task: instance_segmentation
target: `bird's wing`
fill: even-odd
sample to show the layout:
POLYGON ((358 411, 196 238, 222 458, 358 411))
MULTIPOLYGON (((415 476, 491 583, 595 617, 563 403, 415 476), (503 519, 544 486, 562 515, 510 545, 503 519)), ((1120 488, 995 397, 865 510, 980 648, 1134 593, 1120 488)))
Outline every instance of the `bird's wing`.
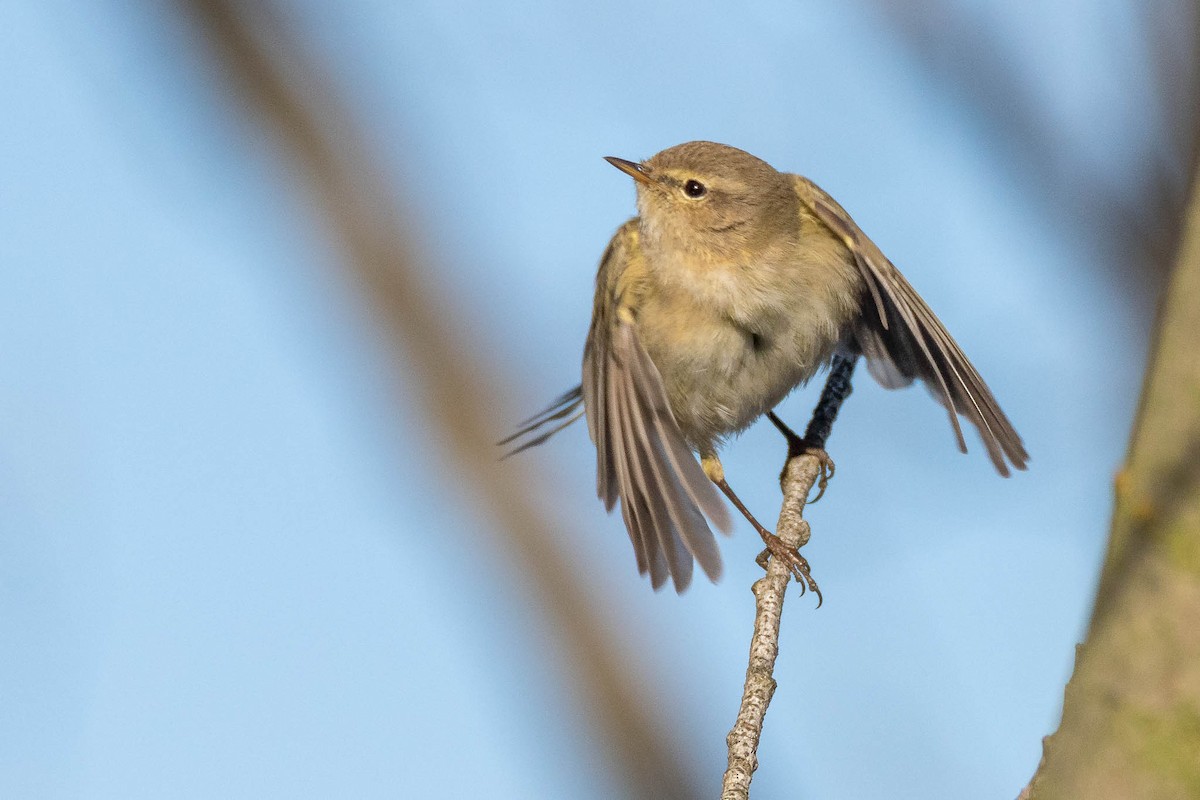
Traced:
POLYGON ((640 574, 648 573, 656 590, 671 576, 677 591, 683 591, 692 580, 693 557, 712 581, 722 573, 720 555, 705 515, 723 532, 731 529, 728 512, 685 441, 672 415, 659 372, 638 338, 636 319, 637 297, 644 274, 635 219, 620 228, 605 253, 598 272, 595 308, 583 362, 582 396, 590 433, 597 450, 597 492, 610 512, 619 498, 624 521, 635 551, 640 574))
POLYGON ((560 396, 542 411, 518 424, 518 430, 496 444, 500 446, 511 445, 510 449, 502 457, 507 458, 544 442, 556 433, 578 420, 584 413, 580 407, 582 403, 582 386, 577 386, 560 396))
POLYGON ((1020 438, 981 377, 939 320, 898 270, 835 200, 812 182, 797 175, 798 190, 804 203, 850 250, 866 284, 862 318, 855 331, 857 342, 867 359, 870 373, 887 388, 897 388, 919 377, 947 410, 961 451, 967 450, 957 415, 963 415, 977 428, 994 466, 1001 475, 1009 475, 1008 464, 1024 470, 1029 457, 1020 438))

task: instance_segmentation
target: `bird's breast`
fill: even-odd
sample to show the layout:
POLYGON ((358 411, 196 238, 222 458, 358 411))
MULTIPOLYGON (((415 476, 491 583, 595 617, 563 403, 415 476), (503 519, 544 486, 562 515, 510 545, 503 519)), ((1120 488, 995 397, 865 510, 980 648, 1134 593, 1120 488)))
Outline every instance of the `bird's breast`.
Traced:
POLYGON ((825 363, 836 347, 851 313, 849 283, 832 270, 833 281, 820 282, 800 264, 763 264, 756 268, 710 265, 701 270, 663 264, 642 300, 637 316, 638 334, 661 375, 675 419, 689 442, 699 449, 711 448, 720 438, 742 430, 781 401, 792 389, 808 380, 825 363))

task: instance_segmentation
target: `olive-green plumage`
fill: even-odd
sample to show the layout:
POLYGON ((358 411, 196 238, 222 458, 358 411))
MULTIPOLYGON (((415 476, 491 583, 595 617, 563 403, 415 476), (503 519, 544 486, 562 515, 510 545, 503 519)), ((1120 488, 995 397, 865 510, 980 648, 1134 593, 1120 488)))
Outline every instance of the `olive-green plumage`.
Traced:
POLYGON ((726 436, 744 429, 826 365, 833 354, 865 355, 870 373, 887 388, 898 388, 920 378, 947 409, 961 449, 966 450, 957 415, 975 425, 998 472, 1007 476, 1009 464, 1023 470, 1028 459, 1020 438, 969 361, 915 291, 837 203, 805 177, 780 172, 745 151, 710 142, 690 142, 661 152, 641 164, 610 157, 609 162, 636 179, 639 215, 618 229, 599 267, 592 325, 585 350, 582 384, 521 429, 531 447, 575 419, 582 402, 598 455, 598 492, 610 510, 619 499, 641 572, 649 572, 656 589, 670 576, 680 591, 690 582, 693 557, 714 581, 720 574, 720 556, 704 515, 722 530, 729 530, 729 517, 710 479, 726 488, 716 450, 726 436), (549 423, 568 420, 547 431, 549 423))

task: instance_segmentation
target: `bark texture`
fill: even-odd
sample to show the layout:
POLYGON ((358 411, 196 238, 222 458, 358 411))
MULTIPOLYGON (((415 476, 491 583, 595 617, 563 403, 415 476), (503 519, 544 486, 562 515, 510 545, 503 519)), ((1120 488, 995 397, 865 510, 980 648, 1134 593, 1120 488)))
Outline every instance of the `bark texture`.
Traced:
POLYGON ((1116 503, 1109 545, 1087 642, 1078 648, 1074 674, 1066 690, 1060 730, 1045 740, 1042 764, 1021 797, 1032 800, 1200 798, 1200 202, 1195 184, 1176 263, 1160 313, 1159 327, 1127 459, 1116 480, 1116 503))

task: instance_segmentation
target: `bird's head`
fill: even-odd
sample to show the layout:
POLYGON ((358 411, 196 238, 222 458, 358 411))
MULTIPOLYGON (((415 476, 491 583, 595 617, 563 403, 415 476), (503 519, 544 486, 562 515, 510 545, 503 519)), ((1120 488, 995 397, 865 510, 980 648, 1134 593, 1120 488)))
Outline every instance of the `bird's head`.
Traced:
POLYGON ((650 247, 657 245, 707 253, 722 260, 744 254, 796 229, 797 199, 788 177, 747 152, 714 142, 695 141, 671 147, 640 163, 610 156, 605 160, 635 179, 641 227, 650 247))

